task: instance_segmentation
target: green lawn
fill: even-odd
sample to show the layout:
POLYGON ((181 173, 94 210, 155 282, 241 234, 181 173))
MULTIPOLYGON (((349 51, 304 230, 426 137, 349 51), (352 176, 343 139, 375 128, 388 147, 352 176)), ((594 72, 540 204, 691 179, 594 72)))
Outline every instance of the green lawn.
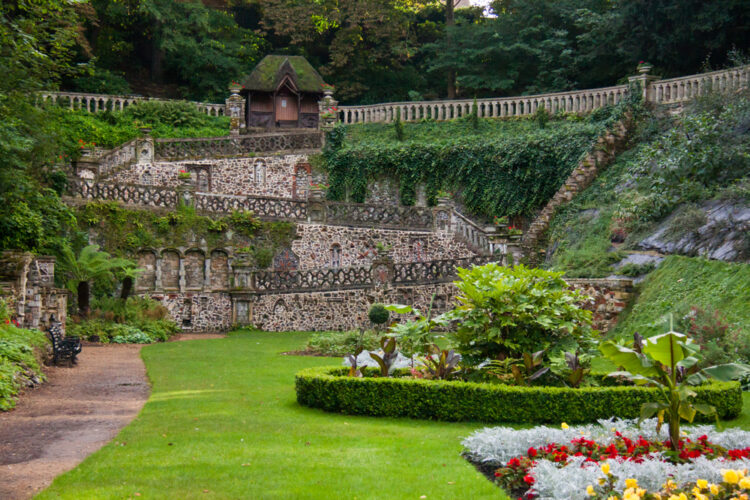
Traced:
POLYGON ((450 423, 337 415, 298 406, 294 397, 294 373, 305 367, 338 363, 338 359, 282 356, 278 353, 303 347, 307 333, 264 333, 243 331, 223 339, 167 343, 144 347, 142 352, 153 387, 151 398, 139 416, 111 442, 72 471, 61 476, 36 498, 239 498, 456 499, 504 498, 500 491, 460 457, 461 439, 484 424, 450 423))

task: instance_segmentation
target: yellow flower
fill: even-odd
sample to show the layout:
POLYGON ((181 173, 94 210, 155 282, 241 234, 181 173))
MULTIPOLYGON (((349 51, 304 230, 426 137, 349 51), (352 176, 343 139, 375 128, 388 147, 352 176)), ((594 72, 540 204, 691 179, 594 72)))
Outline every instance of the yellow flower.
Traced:
POLYGON ((709 489, 712 495, 718 495, 719 493, 719 486, 715 484, 711 483, 709 486, 709 489))
POLYGON ((727 470, 722 470, 721 473, 722 473, 724 482, 731 484, 738 484, 740 477, 737 471, 729 469, 727 470))
POLYGON ((636 488, 638 487, 638 483, 636 479, 632 478, 629 478, 625 480, 626 488, 636 488))
POLYGON ((623 500, 641 500, 641 497, 634 492, 630 492, 623 495, 623 500))
POLYGON ((663 486, 664 489, 671 489, 676 488, 677 485, 676 484, 672 479, 669 479, 663 486))
POLYGON ((652 496, 654 500, 662 500, 662 498, 660 494, 658 493, 653 493, 652 496))
POLYGON ((610 465, 607 463, 605 463, 601 465, 601 472, 606 475, 608 475, 610 472, 610 465))
POLYGON ((700 479, 696 481, 696 483, 697 487, 701 490, 708 488, 708 483, 707 481, 703 479, 700 479))
POLYGON ((697 500, 708 500, 708 496, 704 495, 706 494, 698 493, 694 493, 694 499, 697 500))
POLYGON ((739 483, 740 488, 745 489, 750 489, 750 477, 744 477, 739 481, 738 485, 739 483))
POLYGON ((564 422, 561 424, 561 428, 565 430, 568 429, 569 429, 569 427, 567 423, 564 422))
POLYGON ((587 494, 590 496, 595 496, 596 494, 593 485, 588 485, 586 489, 587 494))
POLYGON ((598 481, 599 485, 604 485, 606 483, 606 479, 604 478, 599 478, 598 481))
POLYGON ((608 500, 619 500, 617 496, 611 496, 606 499, 608 500))
POLYGON ((680 495, 678 497, 679 500, 688 500, 688 498, 686 494, 684 493, 680 493, 680 495))
POLYGON ((668 500, 680 500, 678 496, 676 495, 671 495, 668 500))

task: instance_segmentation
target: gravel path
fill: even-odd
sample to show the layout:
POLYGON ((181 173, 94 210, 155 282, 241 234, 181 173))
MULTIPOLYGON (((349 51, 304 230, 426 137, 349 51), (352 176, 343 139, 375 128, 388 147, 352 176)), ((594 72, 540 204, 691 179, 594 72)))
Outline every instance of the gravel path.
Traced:
POLYGON ((56 476, 73 468, 87 456, 102 447, 136 416, 147 400, 150 390, 144 365, 139 355, 141 345, 85 345, 76 366, 47 367, 48 382, 23 394, 14 410, 0 414, 0 500, 26 499, 48 486, 56 476))

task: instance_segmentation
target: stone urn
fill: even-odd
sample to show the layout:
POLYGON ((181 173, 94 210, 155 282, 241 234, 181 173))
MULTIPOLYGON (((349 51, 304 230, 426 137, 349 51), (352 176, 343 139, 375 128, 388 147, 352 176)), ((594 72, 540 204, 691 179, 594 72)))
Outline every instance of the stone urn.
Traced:
POLYGON ((653 67, 650 63, 642 63, 638 65, 637 69, 640 74, 645 75, 649 73, 653 67))

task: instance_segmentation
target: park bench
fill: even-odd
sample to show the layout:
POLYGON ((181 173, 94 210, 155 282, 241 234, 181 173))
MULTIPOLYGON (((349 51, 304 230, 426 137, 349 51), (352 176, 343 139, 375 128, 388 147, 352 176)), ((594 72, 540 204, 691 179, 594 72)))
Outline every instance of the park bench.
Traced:
POLYGON ((53 364, 57 365, 59 361, 67 359, 70 365, 77 363, 76 356, 81 352, 82 348, 81 342, 79 338, 64 338, 62 332, 62 323, 51 321, 48 333, 52 342, 53 350, 53 364))

